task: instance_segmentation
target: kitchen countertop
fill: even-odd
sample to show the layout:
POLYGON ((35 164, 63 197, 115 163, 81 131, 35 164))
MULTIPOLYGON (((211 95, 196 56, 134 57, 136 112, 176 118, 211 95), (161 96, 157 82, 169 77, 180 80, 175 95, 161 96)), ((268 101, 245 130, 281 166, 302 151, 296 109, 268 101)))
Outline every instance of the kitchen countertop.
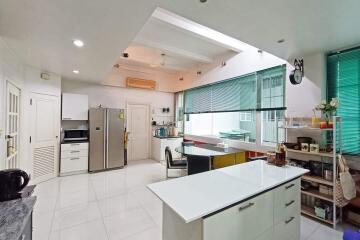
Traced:
POLYGON ((36 197, 34 196, 32 197, 28 197, 4 202, 0 202, 0 240, 18 240, 23 231, 28 219, 30 216, 36 201, 36 197))
POLYGON ((212 144, 195 144, 197 145, 181 146, 176 148, 175 151, 185 155, 202 156, 210 156, 208 157, 217 156, 221 156, 229 154, 233 154, 242 152, 246 152, 243 150, 235 148, 227 147, 229 148, 222 148, 212 144))
POLYGON ((159 136, 153 136, 154 138, 163 139, 168 139, 179 138, 183 138, 183 136, 163 136, 165 137, 159 136))
POLYGON ((299 177, 308 172, 308 170, 291 166, 279 167, 273 166, 262 160, 258 160, 202 173, 151 184, 147 187, 183 219, 187 223, 194 221, 231 205, 245 200, 266 191, 299 177))

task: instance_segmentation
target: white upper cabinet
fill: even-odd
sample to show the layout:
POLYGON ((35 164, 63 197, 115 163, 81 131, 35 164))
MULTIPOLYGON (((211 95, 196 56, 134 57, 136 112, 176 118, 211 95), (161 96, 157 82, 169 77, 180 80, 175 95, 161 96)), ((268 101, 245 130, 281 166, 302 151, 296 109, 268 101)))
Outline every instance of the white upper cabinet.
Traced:
POLYGON ((88 101, 88 96, 86 95, 75 94, 63 93, 62 96, 62 120, 88 120, 88 108, 89 110, 88 101))

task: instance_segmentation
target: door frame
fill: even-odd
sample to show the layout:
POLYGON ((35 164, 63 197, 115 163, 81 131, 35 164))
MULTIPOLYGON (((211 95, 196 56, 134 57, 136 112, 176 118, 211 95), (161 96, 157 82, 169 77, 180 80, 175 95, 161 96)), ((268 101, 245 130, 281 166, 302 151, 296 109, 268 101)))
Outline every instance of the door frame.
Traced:
MULTIPOLYGON (((149 141, 148 142, 148 149, 149 149, 147 158, 150 159, 151 159, 152 153, 151 144, 152 140, 152 136, 151 117, 152 116, 151 109, 151 104, 142 102, 131 101, 127 101, 126 104, 126 132, 129 132, 128 126, 130 125, 129 122, 129 110, 131 105, 142 105, 147 107, 148 109, 149 114, 148 119, 148 128, 149 126, 148 137, 149 141)), ((130 159, 129 142, 128 144, 127 153, 127 157, 128 163, 133 160, 130 159)), ((131 136, 131 131, 130 133, 130 138, 131 136)))

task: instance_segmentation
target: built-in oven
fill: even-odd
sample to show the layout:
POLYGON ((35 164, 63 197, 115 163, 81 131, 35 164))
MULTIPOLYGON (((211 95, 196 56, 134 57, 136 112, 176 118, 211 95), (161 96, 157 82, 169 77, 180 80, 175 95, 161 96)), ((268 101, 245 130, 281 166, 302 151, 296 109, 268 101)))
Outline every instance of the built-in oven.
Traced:
POLYGON ((84 141, 88 141, 88 129, 64 129, 63 142, 73 142, 84 141))

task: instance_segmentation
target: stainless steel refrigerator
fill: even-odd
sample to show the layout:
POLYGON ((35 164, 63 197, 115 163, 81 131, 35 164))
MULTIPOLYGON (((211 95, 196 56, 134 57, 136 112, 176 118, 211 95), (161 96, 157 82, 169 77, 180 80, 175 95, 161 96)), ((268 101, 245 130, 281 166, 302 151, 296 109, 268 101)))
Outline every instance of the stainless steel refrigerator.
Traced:
POLYGON ((89 159, 89 170, 90 172, 116 168, 120 168, 124 166, 124 147, 125 125, 125 111, 122 109, 98 108, 91 108, 89 111, 89 150, 90 154, 89 159))

